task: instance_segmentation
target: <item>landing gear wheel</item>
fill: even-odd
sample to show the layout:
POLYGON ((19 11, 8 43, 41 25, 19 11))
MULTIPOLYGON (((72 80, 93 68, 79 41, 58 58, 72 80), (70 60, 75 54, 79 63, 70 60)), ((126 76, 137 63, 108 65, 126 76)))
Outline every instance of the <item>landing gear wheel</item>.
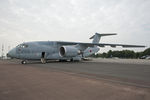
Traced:
POLYGON ((59 59, 59 62, 67 62, 67 60, 63 59, 59 59))
POLYGON ((42 65, 43 64, 47 63, 45 62, 47 61, 43 58, 41 58, 42 65))
POLYGON ((70 62, 73 62, 75 60, 71 59, 70 58, 70 62))
POLYGON ((27 62, 28 61, 25 60, 21 61, 21 64, 27 64, 27 62))

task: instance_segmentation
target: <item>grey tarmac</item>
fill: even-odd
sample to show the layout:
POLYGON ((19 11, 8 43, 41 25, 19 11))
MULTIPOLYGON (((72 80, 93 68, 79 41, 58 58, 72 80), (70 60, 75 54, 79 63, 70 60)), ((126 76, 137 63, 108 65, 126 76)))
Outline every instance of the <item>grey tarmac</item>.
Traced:
POLYGON ((31 62, 25 65, 21 65, 18 60, 0 60, 0 100, 57 100, 101 100, 99 99, 106 100, 149 100, 150 98, 150 66, 147 64, 142 64, 120 63, 116 63, 100 61, 76 62, 61 62, 51 61, 46 64, 42 64, 39 62, 31 62))

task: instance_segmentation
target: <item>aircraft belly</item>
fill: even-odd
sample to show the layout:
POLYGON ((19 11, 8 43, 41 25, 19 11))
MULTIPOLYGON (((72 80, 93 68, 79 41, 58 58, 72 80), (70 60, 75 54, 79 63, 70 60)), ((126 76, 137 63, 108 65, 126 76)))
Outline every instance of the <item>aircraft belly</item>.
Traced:
POLYGON ((38 59, 41 59, 41 53, 30 53, 28 54, 21 54, 19 55, 20 59, 36 59, 34 60, 38 59))

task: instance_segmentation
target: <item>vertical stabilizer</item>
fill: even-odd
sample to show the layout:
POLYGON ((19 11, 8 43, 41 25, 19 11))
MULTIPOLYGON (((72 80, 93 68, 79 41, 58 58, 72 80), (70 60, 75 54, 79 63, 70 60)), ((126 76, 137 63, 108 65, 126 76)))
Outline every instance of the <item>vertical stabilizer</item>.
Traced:
POLYGON ((115 33, 107 33, 103 34, 95 33, 95 35, 94 35, 89 39, 93 39, 92 43, 99 43, 100 40, 102 36, 107 36, 114 35, 118 35, 115 33))

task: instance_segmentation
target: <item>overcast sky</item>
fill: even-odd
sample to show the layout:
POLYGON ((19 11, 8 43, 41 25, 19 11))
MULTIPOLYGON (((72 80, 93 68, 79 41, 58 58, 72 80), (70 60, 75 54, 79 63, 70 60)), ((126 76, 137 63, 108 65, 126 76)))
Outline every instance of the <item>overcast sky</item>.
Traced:
MULTIPOLYGON (((11 48, 20 43, 30 41, 39 41, 43 40, 46 41, 48 40, 53 41, 57 40, 66 41, 76 41, 91 42, 88 38, 97 32, 101 33, 104 32, 115 32, 119 34, 117 36, 103 37, 101 40, 102 43, 112 43, 135 44, 141 44, 150 47, 150 0, 0 0, 0 49, 2 44, 6 45, 5 46, 5 51, 7 51, 10 44, 11 48)), ((107 47, 100 52, 107 51, 112 48, 107 47)), ((138 51, 145 49, 132 49, 138 51)), ((120 48, 112 49, 113 50, 120 50, 120 48)))

